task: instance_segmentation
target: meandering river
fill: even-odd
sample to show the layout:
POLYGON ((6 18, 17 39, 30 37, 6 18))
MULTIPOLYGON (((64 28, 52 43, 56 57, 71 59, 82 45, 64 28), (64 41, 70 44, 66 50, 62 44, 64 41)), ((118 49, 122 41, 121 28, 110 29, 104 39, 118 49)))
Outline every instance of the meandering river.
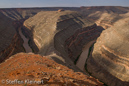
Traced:
POLYGON ((80 56, 77 62, 76 66, 82 70, 83 72, 84 70, 85 63, 88 57, 89 49, 91 46, 95 41, 96 40, 90 42, 86 45, 85 45, 82 51, 83 51, 80 56))
POLYGON ((25 48, 26 53, 32 52, 32 50, 29 45, 28 43, 29 39, 24 36, 21 30, 21 28, 19 28, 19 33, 24 42, 23 44, 24 50, 25 48))

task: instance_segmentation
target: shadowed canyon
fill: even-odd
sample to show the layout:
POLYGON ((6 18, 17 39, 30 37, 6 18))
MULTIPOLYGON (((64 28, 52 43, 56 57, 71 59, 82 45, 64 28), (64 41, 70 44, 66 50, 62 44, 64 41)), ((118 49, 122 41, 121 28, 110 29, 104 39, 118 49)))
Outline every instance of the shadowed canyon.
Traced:
MULTIPOLYGON (((43 83, 33 84, 21 82, 21 84, 16 83, 12 86, 24 86, 22 85, 29 86, 36 86, 40 85, 49 86, 93 86, 129 86, 129 78, 128 80, 129 72, 128 50, 129 18, 129 7, 111 6, 95 6, 93 7, 61 7, 27 8, 12 8, 0 9, 0 54, 0 80, 6 79, 13 80, 17 79, 18 81, 22 81, 27 79, 35 81, 39 81, 39 82, 43 80, 43 83)), ((0 83, 0 86, 7 86, 6 80, 5 83, 0 83)))

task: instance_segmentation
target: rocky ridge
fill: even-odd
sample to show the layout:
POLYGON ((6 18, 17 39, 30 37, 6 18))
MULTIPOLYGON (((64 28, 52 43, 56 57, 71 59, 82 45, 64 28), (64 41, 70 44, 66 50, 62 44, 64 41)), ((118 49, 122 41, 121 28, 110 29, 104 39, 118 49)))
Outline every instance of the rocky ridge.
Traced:
POLYGON ((129 17, 128 12, 129 14, 129 8, 127 7, 113 6, 92 6, 90 7, 80 7, 80 11, 83 15, 84 16, 95 22, 98 26, 101 26, 105 29, 107 29, 114 25, 114 23, 121 19, 129 17))
POLYGON ((90 76, 84 75, 84 74, 79 72, 75 72, 67 67, 64 66, 56 63, 56 62, 53 61, 48 59, 47 57, 42 57, 42 56, 31 53, 20 53, 13 56, 12 56, 7 60, 3 63, 0 64, 0 81, 4 80, 3 81, 3 83, 0 83, 1 86, 3 86, 1 85, 7 86, 7 82, 9 86, 21 86, 25 85, 38 86, 42 84, 44 86, 48 85, 51 86, 64 86, 68 85, 75 86, 81 86, 81 85, 85 86, 89 85, 90 86, 102 86, 103 84, 94 78, 90 76), (13 81, 16 79, 18 80, 20 84, 14 82, 14 84, 10 84, 6 81, 7 79, 13 81), (32 83, 26 82, 24 81, 28 79, 32 81, 38 81, 41 83, 32 83), (39 81, 43 81, 42 83, 39 81), (5 83, 4 81, 5 79, 5 83))
POLYGON ((114 24, 114 26, 108 29, 103 31, 100 37, 98 38, 96 43, 95 43, 92 55, 90 56, 87 62, 87 68, 88 70, 91 74, 92 75, 105 83, 110 86, 128 86, 129 84, 129 66, 128 62, 129 62, 128 56, 129 58, 129 52, 128 48, 129 48, 128 44, 129 30, 129 18, 124 18, 126 19, 123 19, 114 24))

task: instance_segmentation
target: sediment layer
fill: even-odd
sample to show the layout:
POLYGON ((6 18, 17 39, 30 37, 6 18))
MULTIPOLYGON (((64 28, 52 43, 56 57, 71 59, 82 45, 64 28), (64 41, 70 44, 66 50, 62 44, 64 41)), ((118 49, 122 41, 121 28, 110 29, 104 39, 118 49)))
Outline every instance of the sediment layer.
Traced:
POLYGON ((119 21, 112 27, 108 29, 103 31, 101 35, 97 40, 97 41, 94 46, 94 49, 92 54, 89 58, 87 64, 87 68, 90 73, 97 78, 105 83, 110 86, 128 86, 129 82, 129 55, 128 51, 129 52, 128 48, 129 48, 128 40, 129 34, 128 35, 129 31, 128 29, 129 27, 129 18, 127 18, 119 21))

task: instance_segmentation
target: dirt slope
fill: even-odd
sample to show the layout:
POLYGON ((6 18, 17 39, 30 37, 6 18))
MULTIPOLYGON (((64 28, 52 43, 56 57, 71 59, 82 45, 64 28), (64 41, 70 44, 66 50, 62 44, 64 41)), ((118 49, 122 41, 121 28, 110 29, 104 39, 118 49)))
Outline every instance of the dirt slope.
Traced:
POLYGON ((37 83, 29 84, 29 81, 26 81, 27 84, 26 84, 21 81, 24 81, 28 79, 30 80, 39 81, 43 80, 44 86, 48 85, 51 86, 64 86, 68 85, 73 86, 102 86, 103 84, 94 78, 92 77, 87 76, 79 72, 75 72, 72 70, 62 65, 58 64, 55 62, 39 55, 34 54, 30 53, 31 54, 19 53, 21 54, 17 54, 11 57, 9 58, 11 59, 6 60, 4 63, 0 64, 0 86, 7 86, 5 85, 10 84, 9 81, 9 80, 13 80, 14 85, 12 86, 21 86, 25 85, 30 86, 37 86, 37 83), (19 84, 19 85, 15 82, 20 81, 18 82, 22 84, 19 84))

